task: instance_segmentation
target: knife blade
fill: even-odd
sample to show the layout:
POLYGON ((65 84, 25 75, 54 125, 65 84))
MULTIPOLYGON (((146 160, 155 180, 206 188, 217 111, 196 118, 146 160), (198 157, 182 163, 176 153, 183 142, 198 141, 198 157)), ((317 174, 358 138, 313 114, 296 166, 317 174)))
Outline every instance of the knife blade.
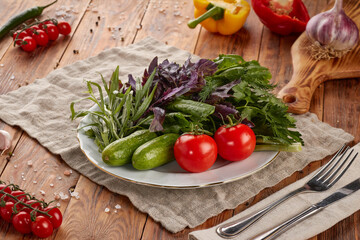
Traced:
POLYGON ((343 198, 355 192, 360 189, 360 178, 359 178, 339 189, 334 193, 317 203, 293 217, 279 225, 250 239, 253 240, 270 240, 274 239, 286 230, 296 224, 313 215, 322 210, 331 204, 342 199, 343 198))

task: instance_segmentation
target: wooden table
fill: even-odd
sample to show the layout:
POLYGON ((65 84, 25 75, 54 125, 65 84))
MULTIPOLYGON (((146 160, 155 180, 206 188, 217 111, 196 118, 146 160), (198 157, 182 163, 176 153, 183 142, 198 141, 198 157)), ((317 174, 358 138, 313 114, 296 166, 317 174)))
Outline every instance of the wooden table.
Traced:
MULTIPOLYGON (((185 24, 192 17, 193 9, 192 0, 88 0, 84 1, 68 0, 59 0, 56 4, 45 11, 43 17, 66 14, 65 19, 70 22, 73 30, 69 37, 62 37, 48 46, 29 54, 12 46, 10 37, 0 41, 0 76, 0 95, 32 83, 35 79, 44 77, 52 70, 95 55, 103 50, 118 46, 125 46, 138 41, 148 36, 152 36, 166 43, 191 52, 205 58, 214 58, 220 53, 232 53, 241 55, 247 60, 256 59, 263 65, 269 68, 273 75, 273 82, 283 83, 290 79, 292 72, 290 48, 298 36, 281 37, 272 33, 262 25, 255 14, 251 13, 243 29, 233 36, 222 36, 210 33, 199 27, 191 31, 185 24), (79 54, 74 54, 74 50, 78 50, 79 54)), ((75 172, 68 176, 64 176, 64 171, 70 169, 59 156, 53 155, 19 128, 10 126, 0 121, 0 128, 8 131, 14 136, 11 150, 14 154, 10 158, 6 155, 0 156, 1 179, 16 183, 29 192, 35 192, 37 197, 41 197, 40 190, 45 191, 45 200, 54 199, 54 193, 67 192, 71 186, 81 195, 79 200, 73 198, 60 202, 64 218, 62 226, 53 235, 51 239, 186 239, 190 231, 208 228, 218 224, 280 189, 305 176, 319 167, 329 159, 312 163, 301 171, 297 172, 274 187, 263 190, 256 196, 232 210, 227 210, 194 229, 188 229, 172 235, 146 214, 138 211, 127 198, 113 193, 75 172), (118 213, 113 212, 115 204, 122 205, 118 213), (34 166, 29 170, 27 163, 30 159, 34 166), (106 207, 111 209, 110 213, 103 212, 106 207)), ((360 85, 359 78, 326 82, 318 87, 312 100, 311 111, 323 121, 335 127, 341 128, 355 136, 354 144, 360 141, 360 85)), ((358 239, 360 235, 360 211, 311 239, 358 239)), ((16 13, 33 6, 46 4, 50 0, 20 1, 0 0, 0 26, 16 13)), ((0 239, 36 239, 33 235, 22 236, 10 225, 0 219, 0 239)), ((327 0, 305 1, 311 16, 317 13, 327 5, 327 0)))

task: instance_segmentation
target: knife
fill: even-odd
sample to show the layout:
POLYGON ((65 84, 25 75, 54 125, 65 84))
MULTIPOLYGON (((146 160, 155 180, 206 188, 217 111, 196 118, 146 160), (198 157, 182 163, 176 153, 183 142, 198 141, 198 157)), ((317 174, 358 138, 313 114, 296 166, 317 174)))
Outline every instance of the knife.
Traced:
POLYGON ((360 178, 356 180, 339 189, 334 193, 321 201, 313 205, 307 209, 295 216, 286 221, 278 226, 273 228, 254 237, 250 240, 270 240, 274 239, 289 228, 298 223, 322 210, 331 204, 355 192, 360 189, 360 178))

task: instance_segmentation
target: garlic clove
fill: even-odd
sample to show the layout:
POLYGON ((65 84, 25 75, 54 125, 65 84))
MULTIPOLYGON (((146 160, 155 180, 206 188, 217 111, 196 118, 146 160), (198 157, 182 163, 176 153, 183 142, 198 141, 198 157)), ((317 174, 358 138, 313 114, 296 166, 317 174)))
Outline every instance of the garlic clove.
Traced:
POLYGON ((0 151, 2 151, 1 154, 11 147, 12 136, 6 131, 4 130, 0 130, 0 151))

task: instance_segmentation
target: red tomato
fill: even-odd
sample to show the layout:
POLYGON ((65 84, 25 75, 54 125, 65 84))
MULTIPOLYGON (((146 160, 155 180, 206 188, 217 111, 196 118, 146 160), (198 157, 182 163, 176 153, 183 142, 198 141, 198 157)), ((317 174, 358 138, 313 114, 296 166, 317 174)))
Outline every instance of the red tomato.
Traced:
POLYGON ((252 129, 247 126, 243 124, 238 124, 238 125, 230 127, 221 126, 215 133, 215 139, 218 149, 219 155, 223 158, 227 160, 234 161, 238 161, 243 160, 250 156, 255 149, 256 141, 256 137, 252 129))
POLYGON ((24 211, 22 211, 18 213, 13 217, 12 222, 15 229, 19 232, 23 234, 27 234, 31 232, 31 217, 29 213, 24 211))
POLYGON ((52 235, 53 231, 53 227, 50 221, 50 220, 43 216, 37 216, 34 222, 32 222, 31 227, 32 232, 37 236, 41 238, 46 238, 52 235))
POLYGON ((44 46, 48 43, 49 39, 47 34, 42 30, 38 30, 32 37, 34 38, 37 44, 37 45, 44 46))
POLYGON ((35 40, 33 40, 35 39, 29 36, 27 36, 23 38, 23 41, 21 47, 24 51, 30 52, 34 50, 35 50, 37 45, 35 40))
MULTIPOLYGON (((17 197, 18 200, 26 202, 27 199, 28 201, 28 198, 23 191, 19 190, 14 190, 16 191, 12 191, 11 194, 12 196, 17 197)), ((17 201, 11 198, 10 197, 9 201, 16 203, 17 201)))
POLYGON ((3 219, 7 222, 11 222, 12 220, 13 209, 12 208, 14 207, 14 203, 12 202, 6 202, 5 206, 4 207, 0 207, 0 214, 3 219))
POLYGON ((32 26, 24 31, 29 35, 30 36, 31 36, 38 30, 40 30, 39 26, 35 25, 33 26, 32 26))
POLYGON ((174 152, 175 158, 179 165, 184 169, 190 172, 202 172, 207 170, 213 165, 216 160, 217 156, 217 146, 213 138, 205 134, 197 135, 186 134, 179 137, 175 143, 174 148, 174 152))
MULTIPOLYGON (((6 185, 4 184, 0 184, 0 190, 4 190, 3 191, 10 194, 11 192, 11 191, 10 187, 6 187, 6 185)), ((4 198, 4 201, 7 201, 8 199, 8 198, 6 195, 4 198)), ((5 194, 0 193, 0 200, 1 198, 1 197, 5 194)))
POLYGON ((71 31, 71 27, 69 23, 67 22, 59 22, 57 26, 58 29, 60 34, 65 35, 69 35, 71 31))
POLYGON ((43 211, 47 212, 45 211, 51 210, 48 213, 48 214, 53 217, 49 218, 48 216, 44 215, 46 217, 50 220, 54 229, 59 228, 62 222, 62 215, 61 211, 58 208, 48 207, 43 210, 43 211))
POLYGON ((13 34, 13 39, 15 42, 15 39, 18 33, 19 33, 18 40, 16 42, 17 45, 21 45, 22 41, 23 38, 29 35, 25 32, 27 31, 20 32, 20 30, 19 30, 17 31, 13 34))
MULTIPOLYGON (((36 209, 43 210, 41 206, 41 203, 35 200, 29 200, 25 202, 30 205, 34 208, 36 209)), ((21 210, 29 213, 32 213, 30 212, 34 210, 33 209, 26 207, 23 209, 21 210)))
POLYGON ((49 20, 42 23, 38 23, 40 24, 38 25, 40 29, 42 29, 47 28, 43 26, 47 24, 53 24, 53 22, 49 20))
POLYGON ((44 29, 48 36, 49 40, 52 40, 53 41, 57 39, 59 35, 59 32, 56 26, 52 24, 46 24, 46 28, 44 28, 44 29))

